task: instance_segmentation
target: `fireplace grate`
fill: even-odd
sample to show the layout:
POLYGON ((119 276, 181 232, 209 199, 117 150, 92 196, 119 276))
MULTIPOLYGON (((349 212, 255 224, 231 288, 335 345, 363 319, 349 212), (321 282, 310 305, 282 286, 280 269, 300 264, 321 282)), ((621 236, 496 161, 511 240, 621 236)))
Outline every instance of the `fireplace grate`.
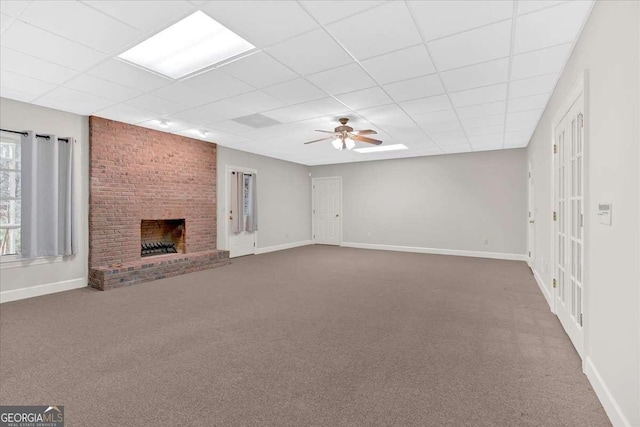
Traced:
POLYGON ((147 243, 141 243, 141 256, 144 257, 155 255, 171 253, 177 253, 177 251, 174 243, 160 242, 151 242, 147 243))

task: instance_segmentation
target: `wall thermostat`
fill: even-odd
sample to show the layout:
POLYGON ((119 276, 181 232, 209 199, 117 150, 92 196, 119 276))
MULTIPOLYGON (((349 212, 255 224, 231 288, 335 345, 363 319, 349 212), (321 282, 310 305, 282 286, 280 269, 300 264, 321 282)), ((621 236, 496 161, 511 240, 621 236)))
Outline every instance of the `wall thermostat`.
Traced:
POLYGON ((598 209, 599 223, 602 224, 611 226, 612 222, 612 204, 605 202, 599 202, 598 205, 598 209))

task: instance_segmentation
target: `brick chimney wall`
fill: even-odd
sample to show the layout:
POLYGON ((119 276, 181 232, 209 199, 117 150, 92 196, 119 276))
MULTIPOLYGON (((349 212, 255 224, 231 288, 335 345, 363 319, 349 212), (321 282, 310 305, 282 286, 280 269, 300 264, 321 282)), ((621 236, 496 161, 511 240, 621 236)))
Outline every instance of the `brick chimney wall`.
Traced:
POLYGON ((89 119, 90 145, 90 244, 89 267, 96 268, 141 260, 140 246, 141 220, 170 219, 185 218, 186 254, 216 249, 216 144, 92 116, 89 119))

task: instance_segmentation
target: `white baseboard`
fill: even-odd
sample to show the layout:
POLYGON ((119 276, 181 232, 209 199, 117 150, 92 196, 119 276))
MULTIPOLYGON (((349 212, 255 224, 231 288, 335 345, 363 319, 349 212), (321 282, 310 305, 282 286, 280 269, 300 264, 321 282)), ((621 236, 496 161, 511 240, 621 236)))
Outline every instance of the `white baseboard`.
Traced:
POLYGON ((443 249, 420 247, 401 246, 363 243, 344 242, 340 245, 344 247, 367 249, 405 252, 435 254, 485 258, 495 259, 525 261, 527 260, 526 254, 499 253, 493 252, 474 251, 447 249, 443 249))
POLYGON ((532 269, 532 270, 535 280, 538 285, 550 308, 552 312, 553 311, 552 296, 549 289, 548 288, 545 284, 544 281, 537 271, 533 268, 532 269))
POLYGON ((585 373, 608 416, 611 422, 614 427, 633 427, 624 414, 600 375, 589 356, 585 360, 585 373))
POLYGON ((301 241, 295 242, 279 245, 265 247, 256 249, 256 254, 261 254, 293 248, 310 245, 313 243, 310 239, 305 241, 301 241))
POLYGON ((0 292, 0 303, 2 303, 40 296, 74 289, 83 288, 87 286, 87 279, 83 278, 74 279, 58 282, 10 290, 0 292))

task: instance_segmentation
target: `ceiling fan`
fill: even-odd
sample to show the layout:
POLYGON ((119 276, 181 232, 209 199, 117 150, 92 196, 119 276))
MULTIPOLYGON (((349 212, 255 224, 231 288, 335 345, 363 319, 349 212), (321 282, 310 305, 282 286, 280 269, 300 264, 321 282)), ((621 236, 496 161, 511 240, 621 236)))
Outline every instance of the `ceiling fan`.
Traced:
POLYGON ((364 136, 363 135, 377 134, 377 132, 373 130, 364 130, 354 131, 353 127, 347 126, 348 118, 340 118, 339 121, 342 125, 335 128, 334 131, 316 130, 318 132, 329 133, 334 135, 328 137, 310 141, 305 143, 304 145, 327 140, 333 140, 332 143, 333 147, 338 150, 352 150, 355 146, 355 141, 363 142, 376 145, 382 144, 382 141, 364 136))

